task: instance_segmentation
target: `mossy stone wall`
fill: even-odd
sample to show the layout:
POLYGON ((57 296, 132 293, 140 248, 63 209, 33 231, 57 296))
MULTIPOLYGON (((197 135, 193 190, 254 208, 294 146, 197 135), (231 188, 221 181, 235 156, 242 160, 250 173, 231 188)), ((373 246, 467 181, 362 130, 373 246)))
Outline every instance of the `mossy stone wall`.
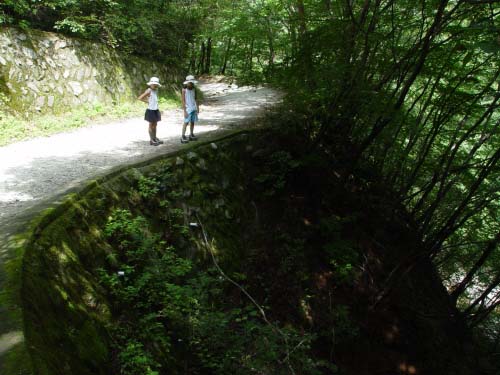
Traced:
MULTIPOLYGON (((120 170, 92 183, 81 193, 68 197, 65 203, 42 216, 32 231, 25 249, 22 272, 22 294, 26 347, 32 362, 33 373, 42 375, 65 374, 91 375, 110 374, 109 351, 109 339, 105 326, 112 318, 109 304, 99 284, 98 268, 105 265, 106 256, 112 252, 102 231, 107 219, 114 209, 128 209, 136 214, 155 219, 151 205, 144 205, 134 192, 141 177, 153 177, 166 168, 170 171, 177 187, 182 193, 180 200, 184 209, 186 224, 199 216, 217 242, 217 248, 226 251, 221 257, 238 259, 238 249, 244 249, 244 234, 239 232, 244 226, 234 225, 234 220, 252 220, 254 212, 248 209, 248 199, 244 185, 245 166, 244 154, 251 160, 252 156, 251 148, 246 147, 250 136, 242 131, 215 141, 197 145, 150 162, 120 170)), ((200 244, 194 245, 192 256, 206 257, 200 244)))
POLYGON ((180 72, 179 68, 166 66, 156 62, 131 56, 126 56, 103 44, 63 36, 59 34, 32 30, 22 30, 14 28, 2 27, 0 31, 0 104, 12 113, 61 113, 74 106, 99 103, 108 104, 134 99, 143 90, 147 87, 145 84, 151 76, 158 76, 167 87, 179 82, 180 72))

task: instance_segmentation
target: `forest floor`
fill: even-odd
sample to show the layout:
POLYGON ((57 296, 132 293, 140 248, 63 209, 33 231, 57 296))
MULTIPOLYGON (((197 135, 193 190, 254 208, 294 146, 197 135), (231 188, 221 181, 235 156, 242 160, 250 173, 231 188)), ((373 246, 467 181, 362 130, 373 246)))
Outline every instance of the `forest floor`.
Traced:
MULTIPOLYGON (((165 143, 159 146, 150 146, 147 125, 141 116, 105 124, 101 124, 55 135, 16 143, 0 148, 0 290, 5 282, 4 265, 13 255, 16 234, 22 232, 29 221, 42 210, 58 203, 67 193, 79 190, 90 180, 108 173, 116 167, 135 164, 185 147, 180 142, 182 123, 182 110, 176 109, 163 112, 157 135, 165 143)), ((273 106, 281 101, 282 96, 278 91, 265 87, 239 86, 214 79, 199 82, 205 98, 200 110, 200 121, 195 128, 195 132, 201 141, 221 136, 237 128, 258 126, 257 119, 273 106)), ((19 335, 12 331, 13 327, 6 327, 0 321, 0 355, 19 340, 19 335)), ((6 306, 0 306, 0 317, 2 310, 6 306)))

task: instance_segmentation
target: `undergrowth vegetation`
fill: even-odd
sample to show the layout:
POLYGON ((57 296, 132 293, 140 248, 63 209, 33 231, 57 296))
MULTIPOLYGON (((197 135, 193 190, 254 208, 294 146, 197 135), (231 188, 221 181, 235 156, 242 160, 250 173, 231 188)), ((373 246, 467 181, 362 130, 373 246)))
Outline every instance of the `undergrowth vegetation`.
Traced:
MULTIPOLYGON (((255 305, 211 263, 184 257, 194 240, 192 232, 183 222, 184 211, 175 207, 175 202, 181 194, 165 183, 173 177, 168 173, 162 176, 163 183, 153 178, 140 178, 136 193, 143 199, 156 199, 158 193, 166 198, 159 201, 157 221, 154 225, 142 216, 136 216, 128 210, 116 209, 108 219, 104 232, 115 249, 108 257, 109 267, 100 270, 100 282, 110 296, 114 318, 109 328, 117 373, 126 374, 256 374, 290 374, 290 370, 303 374, 318 375, 323 373, 320 368, 336 369, 333 365, 310 356, 311 345, 315 338, 315 334, 304 332, 296 327, 262 319, 259 305, 255 305), (164 229, 155 231, 154 227, 164 229)), ((299 247, 288 239, 287 248, 288 254, 282 263, 283 271, 289 273, 291 267, 297 267, 293 254, 297 255, 299 247)), ((230 273, 231 280, 236 280, 240 288, 250 287, 245 270, 230 273)), ((263 310, 269 310, 270 306, 262 306, 263 310)))
POLYGON ((23 291, 27 339, 41 374, 65 374, 180 375, 251 374, 370 375, 376 372, 398 373, 402 367, 428 374, 470 374, 483 367, 482 356, 466 344, 473 342, 430 262, 423 260, 402 275, 397 273, 401 263, 420 253, 421 246, 403 209, 392 201, 392 194, 375 182, 371 170, 362 170, 345 182, 340 174, 341 162, 328 169, 329 155, 308 153, 307 145, 281 129, 234 134, 216 144, 200 144, 143 168, 134 168, 90 189, 82 199, 71 203, 69 209, 36 234, 25 257, 23 291))

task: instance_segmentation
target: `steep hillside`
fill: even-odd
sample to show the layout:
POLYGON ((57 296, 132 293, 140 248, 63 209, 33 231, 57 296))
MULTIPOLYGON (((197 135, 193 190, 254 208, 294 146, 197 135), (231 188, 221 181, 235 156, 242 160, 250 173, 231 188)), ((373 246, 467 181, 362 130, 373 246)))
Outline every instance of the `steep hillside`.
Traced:
POLYGON ((471 341, 433 267, 426 259, 407 269, 407 260, 422 251, 422 246, 401 207, 394 207, 387 191, 360 174, 343 182, 322 156, 310 156, 297 139, 267 131, 242 133, 115 174, 95 184, 42 219, 27 248, 23 270, 23 290, 26 334, 36 373, 43 374, 157 374, 256 374, 483 374, 469 345, 471 341))

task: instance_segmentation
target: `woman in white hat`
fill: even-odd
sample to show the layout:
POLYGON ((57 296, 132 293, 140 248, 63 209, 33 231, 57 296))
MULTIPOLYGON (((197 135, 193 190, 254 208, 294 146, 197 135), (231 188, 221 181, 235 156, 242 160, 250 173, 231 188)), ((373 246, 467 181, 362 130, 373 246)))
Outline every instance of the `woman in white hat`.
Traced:
POLYGON ((138 97, 138 99, 148 104, 145 114, 145 120, 149 122, 149 127, 150 145, 157 146, 164 142, 160 140, 156 137, 157 126, 157 122, 161 121, 161 114, 159 110, 158 103, 158 89, 161 85, 158 77, 152 77, 147 84, 149 87, 145 92, 138 97))
POLYGON ((197 83, 194 76, 190 75, 189 74, 184 82, 184 87, 182 91, 182 105, 184 114, 184 118, 182 132, 181 143, 186 143, 191 140, 193 141, 198 139, 194 134, 194 126, 198 119, 199 107, 199 103, 196 98, 195 84, 197 83), (190 125, 190 135, 188 139, 185 134, 188 122, 190 125))

